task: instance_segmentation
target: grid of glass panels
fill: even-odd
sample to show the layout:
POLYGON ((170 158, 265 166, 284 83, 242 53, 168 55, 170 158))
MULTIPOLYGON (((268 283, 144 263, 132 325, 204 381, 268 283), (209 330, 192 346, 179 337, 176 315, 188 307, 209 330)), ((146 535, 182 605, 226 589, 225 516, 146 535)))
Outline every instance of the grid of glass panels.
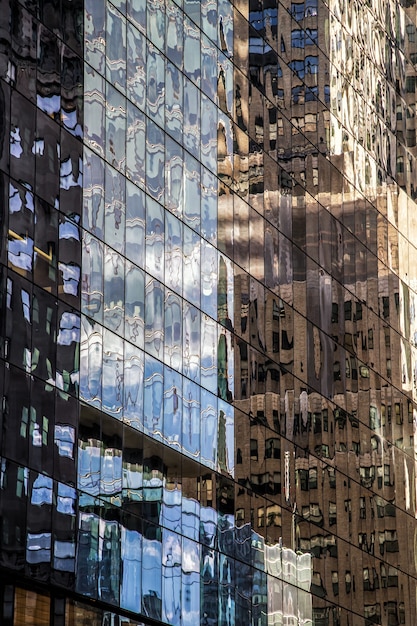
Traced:
MULTIPOLYGON (((416 375, 415 330, 415 2, 340 2, 212 1, 26 1, 6 3, 1 19, 0 105, 3 118, 0 165, 3 200, 1 260, 1 506, 0 564, 23 578, 73 591, 113 609, 67 608, 66 617, 118 623, 117 611, 171 623, 232 624, 415 624, 415 457, 416 375)), ((35 595, 22 589, 4 601, 3 619, 20 624, 35 595)), ((35 619, 47 623, 50 604, 45 595, 35 619)))
POLYGON ((217 47, 217 11, 222 17, 222 32, 232 49, 232 8, 230 3, 189 3, 188 12, 174 2, 139 3, 131 6, 87 2, 85 9, 85 155, 82 321, 80 399, 214 469, 223 469, 233 476, 234 452, 233 413, 229 404, 233 394, 234 347, 229 330, 218 313, 220 305, 225 320, 233 318, 233 275, 230 261, 217 250, 217 131, 219 116, 227 128, 232 121, 216 107, 218 67, 228 78, 227 99, 232 100, 233 79, 229 57, 217 47))
POLYGON ((85 24, 84 120, 85 124, 81 346, 80 351, 80 400, 87 405, 81 409, 78 458, 79 534, 77 588, 79 592, 172 624, 265 621, 269 608, 277 620, 300 602, 300 615, 309 620, 310 559, 282 549, 277 539, 270 547, 248 524, 235 526, 235 415, 232 403, 235 396, 234 280, 232 259, 225 252, 230 230, 221 231, 221 213, 228 211, 233 174, 234 127, 233 8, 230 2, 168 2, 123 4, 86 2, 85 24))

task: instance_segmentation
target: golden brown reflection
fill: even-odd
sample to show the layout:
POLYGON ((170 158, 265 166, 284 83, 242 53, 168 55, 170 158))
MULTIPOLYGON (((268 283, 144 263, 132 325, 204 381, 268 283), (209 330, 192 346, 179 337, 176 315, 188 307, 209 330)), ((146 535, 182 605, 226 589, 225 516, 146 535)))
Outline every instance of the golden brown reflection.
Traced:
POLYGON ((66 621, 65 619, 66 626, 100 626, 101 624, 102 612, 98 610, 87 607, 78 603, 67 602, 66 611, 66 621))
POLYGON ((29 624, 33 626, 49 626, 50 622, 50 599, 48 596, 20 588, 16 588, 15 593, 14 618, 13 626, 25 626, 29 624))

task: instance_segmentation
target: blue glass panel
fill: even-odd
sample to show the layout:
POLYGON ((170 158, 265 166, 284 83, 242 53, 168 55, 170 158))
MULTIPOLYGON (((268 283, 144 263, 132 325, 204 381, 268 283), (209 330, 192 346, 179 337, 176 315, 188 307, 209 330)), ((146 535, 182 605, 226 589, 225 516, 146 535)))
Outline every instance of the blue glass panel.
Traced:
POLYGON ((162 438, 163 428, 163 364, 146 354, 145 359, 144 403, 144 432, 158 438, 162 438))
POLYGON ((87 148, 84 148, 84 175, 83 198, 83 222, 84 228, 102 240, 104 231, 104 162, 97 155, 87 148))
POLYGON ((165 89, 165 65, 164 58, 156 48, 148 42, 147 51, 146 71, 147 69, 146 84, 147 88, 146 111, 149 117, 160 126, 164 126, 165 89))
POLYGON ((183 416, 183 403, 182 376, 176 371, 166 366, 164 369, 164 426, 163 424, 164 441, 175 448, 180 449, 181 441, 180 435, 181 431, 183 416))
POLYGON ((125 265, 124 258, 113 249, 105 245, 104 256, 104 312, 103 321, 106 326, 115 332, 123 333, 124 311, 125 294, 124 293, 124 285, 125 265))
POLYGON ((177 294, 182 294, 183 270, 183 226, 182 222, 166 211, 165 220, 165 284, 177 294))
POLYGON ((110 84, 106 82, 106 159, 112 166, 124 173, 126 162, 126 98, 110 84))
POLYGON ((107 4, 106 41, 106 76, 107 80, 120 90, 124 92, 126 87, 126 19, 122 14, 109 3, 107 4))
POLYGON ((146 184, 148 193, 157 200, 162 203, 164 201, 165 181, 165 161, 164 132, 148 117, 146 127, 146 184))
POLYGON ((145 111, 146 101, 146 37, 128 21, 127 30, 127 95, 129 99, 143 111, 145 111))
POLYGON ((166 92, 165 96, 166 100, 166 114, 165 118, 166 126, 166 132, 170 134, 177 142, 182 143, 183 122, 183 74, 171 63, 167 61, 166 68, 166 92))
POLYGON ((145 287, 145 349, 156 357, 162 360, 164 353, 164 298, 165 292, 162 284, 156 280, 147 276, 145 287))
POLYGON ((99 539, 98 552, 99 564, 98 587, 98 597, 104 601, 114 604, 119 604, 120 581, 120 528, 118 522, 104 518, 100 520, 99 529, 99 539))
POLYGON ((141 580, 142 566, 142 536, 140 532, 122 527, 121 532, 121 550, 122 570, 120 596, 120 607, 137 613, 141 611, 141 588, 142 584, 141 580))
POLYGON ((223 626, 234 626, 235 622, 235 564, 234 560, 227 556, 220 553, 219 556, 219 623, 223 626))
POLYGON ((201 393, 201 460, 203 464, 213 469, 217 469, 218 447, 218 431, 217 408, 217 397, 202 388, 201 393))
POLYGON ((201 251, 201 309, 214 319, 217 319, 217 298, 218 266, 217 251, 213 246, 202 240, 201 251))
POLYGON ((184 147, 191 152, 192 155, 198 159, 200 156, 200 137, 201 129, 200 106, 200 92, 193 82, 185 77, 184 78, 184 95, 183 106, 184 116, 183 137, 184 147))
POLYGON ((98 71, 103 75, 105 71, 105 50, 104 46, 105 38, 105 24, 106 4, 105 0, 85 0, 85 14, 84 30, 85 44, 84 48, 85 60, 98 71))
POLYGON ((147 4, 147 34, 153 44, 159 48, 162 52, 164 48, 165 22, 165 0, 153 0, 153 2, 147 4))
POLYGON ((124 356, 123 349, 123 340, 115 334, 104 328, 103 337, 103 379, 102 402, 102 407, 104 411, 120 419, 122 418, 123 395, 123 360, 124 356))
POLYGON ((202 185, 201 204, 201 232, 204 237, 214 245, 216 245, 217 239, 217 208, 218 186, 218 178, 206 169, 202 167, 201 178, 202 185))
POLYGON ((166 55, 169 60, 176 65, 177 68, 182 69, 183 65, 183 13, 175 3, 171 0, 166 0, 166 55))
POLYGON ((140 267, 144 267, 145 251, 145 193, 128 180, 126 183, 126 224, 125 245, 126 257, 131 261, 140 267))
POLYGON ((164 280, 164 230, 165 226, 164 217, 165 212, 162 206, 152 199, 147 196, 146 205, 146 236, 145 240, 146 250, 146 270, 155 277, 161 280, 164 280))
POLYGON ((128 100, 127 109, 127 123, 126 146, 126 173, 128 177, 134 181, 134 183, 143 187, 145 186, 145 150, 146 146, 145 137, 146 134, 145 115, 131 103, 128 100))
POLYGON ((200 166, 199 162, 187 153, 184 153, 184 212, 183 210, 184 221, 192 228, 198 232, 200 228, 200 199, 201 193, 200 170, 200 166))
POLYGON ((166 186, 165 203, 166 207, 176 215, 181 218, 183 210, 184 200, 183 165, 183 150, 181 146, 167 136, 165 145, 166 155, 166 161, 165 165, 166 171, 166 186))
POLYGON ((165 324, 164 331, 164 361, 166 364, 180 372, 182 371, 182 327, 183 323, 182 302, 181 297, 166 288, 165 301, 165 309, 164 320, 165 324))
POLYGON ((125 178, 117 171, 111 167, 106 166, 105 193, 105 240, 107 244, 111 246, 119 252, 123 254, 125 250, 125 228, 126 182, 125 178))
POLYGON ((182 583, 181 604, 182 622, 183 626, 193 626, 200 623, 200 593, 201 595, 200 583, 201 549, 198 543, 184 537, 182 540, 182 583))
POLYGON ((105 124, 105 104, 104 100, 105 88, 105 81, 101 76, 86 66, 86 84, 89 89, 85 91, 84 98, 84 139, 91 149, 98 153, 100 156, 104 156, 105 124))
POLYGON ((198 309, 184 301, 183 308, 183 371, 186 376, 192 380, 198 382, 200 381, 200 360, 201 350, 200 345, 201 323, 201 313, 198 309))
MULTIPOLYGON (((216 105, 206 96, 202 93, 201 100, 201 162, 210 172, 217 173, 218 163, 217 164, 218 133, 219 131, 217 123, 218 111, 216 105)), ((223 166, 223 170, 226 176, 231 173, 223 166)), ((219 155, 219 157, 224 155, 219 155)))
POLYGON ((200 396, 200 388, 197 384, 184 377, 183 386, 183 412, 182 435, 182 449, 184 453, 198 460, 200 459, 200 423, 201 419, 200 396))
POLYGON ((184 555, 181 552, 181 537, 170 531, 164 529, 163 534, 162 576, 162 595, 163 599, 162 606, 162 620, 174 626, 181 624, 181 562, 184 555))
POLYGON ((161 531, 147 522, 143 537, 142 570, 142 612, 146 615, 160 620, 162 616, 162 554, 161 531))
POLYGON ((126 263, 125 284, 125 338, 139 347, 143 348, 144 344, 144 319, 145 301, 144 286, 145 276, 143 270, 128 262, 126 263))
POLYGON ((99 533, 99 518, 95 513, 79 512, 79 523, 77 549, 76 590, 77 592, 90 597, 97 598, 97 585, 99 568, 98 557, 99 533))
POLYGON ((200 309, 200 238, 197 233, 186 226, 184 226, 184 241, 183 252, 184 256, 183 277, 183 296, 200 309))
POLYGON ((103 349, 102 328, 97 324, 82 315, 81 326, 80 365, 80 398, 96 406, 101 406, 102 381, 102 353, 103 349))
POLYGON ((218 378, 217 377, 217 323, 207 315, 203 314, 201 318, 201 384, 207 389, 213 393, 217 393, 218 378))

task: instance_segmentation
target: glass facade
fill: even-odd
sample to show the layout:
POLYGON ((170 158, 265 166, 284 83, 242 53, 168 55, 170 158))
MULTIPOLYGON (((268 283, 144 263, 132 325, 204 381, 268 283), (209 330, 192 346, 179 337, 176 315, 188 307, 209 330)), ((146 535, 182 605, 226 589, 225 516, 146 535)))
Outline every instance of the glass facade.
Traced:
POLYGON ((110 0, 0 0, 0 232, 0 623, 9 626, 31 625, 312 626, 414 626, 417 619, 417 441, 417 342, 416 69, 416 6, 414 0, 110 0))

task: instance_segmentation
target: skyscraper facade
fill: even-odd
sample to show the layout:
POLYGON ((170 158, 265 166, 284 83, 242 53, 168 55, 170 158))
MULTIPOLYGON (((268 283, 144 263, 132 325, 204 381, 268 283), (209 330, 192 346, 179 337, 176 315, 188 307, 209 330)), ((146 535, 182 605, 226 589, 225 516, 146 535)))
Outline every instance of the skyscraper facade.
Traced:
POLYGON ((0 0, 0 229, 0 623, 6 626, 152 625, 193 626, 414 626, 417 620, 417 495, 415 430, 417 422, 416 6, 414 0, 0 0))

